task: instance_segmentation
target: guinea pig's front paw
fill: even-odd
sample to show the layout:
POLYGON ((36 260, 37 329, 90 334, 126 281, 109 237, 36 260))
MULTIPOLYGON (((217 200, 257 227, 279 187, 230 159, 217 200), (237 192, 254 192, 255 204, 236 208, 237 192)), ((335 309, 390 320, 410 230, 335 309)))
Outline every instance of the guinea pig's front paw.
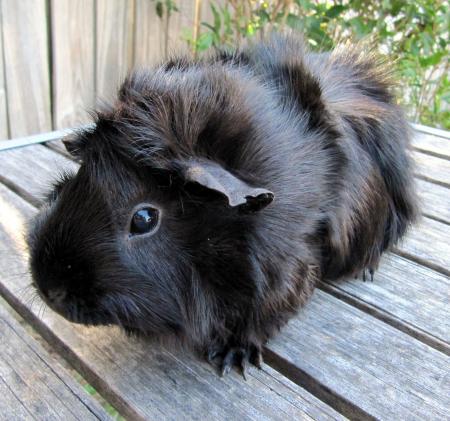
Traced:
POLYGON ((367 268, 369 269, 364 269, 362 272, 362 279, 365 283, 367 278, 370 278, 370 281, 373 282, 374 280, 374 276, 375 270, 371 267, 367 268))
POLYGON ((227 375, 233 367, 237 368, 246 381, 246 373, 249 362, 261 370, 262 360, 262 351, 260 345, 251 344, 244 346, 232 346, 228 345, 222 346, 212 345, 207 352, 207 360, 212 364, 218 364, 220 375, 223 376, 227 375))
POLYGON ((372 283, 374 281, 374 277, 375 269, 374 269, 371 267, 362 270, 359 274, 355 276, 355 279, 360 278, 365 282, 369 278, 372 283))

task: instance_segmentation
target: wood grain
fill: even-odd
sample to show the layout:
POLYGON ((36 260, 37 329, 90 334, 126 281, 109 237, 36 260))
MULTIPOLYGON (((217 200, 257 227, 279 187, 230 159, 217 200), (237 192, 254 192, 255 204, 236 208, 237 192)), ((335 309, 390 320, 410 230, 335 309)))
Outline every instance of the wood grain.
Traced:
POLYGON ((445 139, 450 139, 450 132, 442 129, 426 126, 419 124, 412 123, 411 126, 417 131, 425 133, 444 138, 445 139))
POLYGON ((131 68, 133 59, 133 32, 134 10, 134 2, 129 0, 96 0, 96 74, 97 102, 101 104, 104 101, 110 102, 115 96, 119 85, 131 68))
MULTIPOLYGON (((52 141, 61 139, 68 134, 73 133, 73 129, 65 129, 36 135, 23 137, 19 138, 11 139, 7 141, 0 144, 0 152, 4 150, 10 149, 14 149, 23 147, 38 143, 52 142, 52 141)), ((62 142, 59 142, 60 147, 64 148, 62 142)))
POLYGON ((450 159, 450 138, 445 138, 427 133, 416 131, 413 138, 412 144, 415 149, 422 152, 446 159, 450 159))
POLYGON ((51 150, 42 145, 36 145, 25 148, 13 149, 4 151, 0 153, 0 180, 5 183, 28 199, 32 204, 39 205, 44 197, 48 192, 50 187, 64 171, 76 171, 78 167, 74 162, 63 157, 62 155, 51 150))
POLYGON ((313 396, 267 366, 261 370, 251 369, 246 382, 236 372, 224 378, 220 378, 210 366, 195 359, 187 353, 179 350, 168 350, 142 340, 133 340, 112 327, 88 328, 70 323, 49 310, 39 317, 39 302, 29 306, 29 297, 26 292, 31 279, 25 274, 27 267, 27 257, 20 233, 29 219, 35 213, 35 209, 0 184, 0 202, 3 206, 2 214, 9 217, 0 222, 0 271, 5 274, 0 280, 0 292, 19 313, 24 317, 104 396, 126 416, 132 419, 185 419, 263 419, 284 420, 288 418, 297 419, 343 419, 340 415, 313 396))
MULTIPOLYGON (((450 307, 448 303, 450 295, 450 281, 449 277, 399 256, 393 254, 389 254, 383 257, 380 267, 376 272, 374 282, 363 282, 359 279, 350 279, 340 282, 333 282, 334 287, 374 309, 382 310, 384 314, 380 317, 391 318, 388 322, 401 329, 401 323, 409 328, 404 330, 450 355, 450 307)), ((353 304, 359 305, 352 300, 353 304)))
MULTIPOLYGON (((3 27, 2 16, 0 12, 0 140, 6 139, 9 137, 8 124, 7 106, 6 91, 6 82, 4 72, 4 62, 3 58, 4 54, 3 33, 3 27)), ((1 11, 1 4, 0 9, 1 11)))
POLYGON ((442 222, 450 223, 450 190, 446 187, 441 186, 433 183, 418 179, 416 183, 420 200, 420 207, 424 215, 429 216, 442 222))
MULTIPOLYGON (((288 325, 277 338, 269 344, 269 361, 278 369, 308 389, 310 378, 320 383, 324 395, 331 394, 337 400, 337 409, 344 410, 340 402, 357 402, 359 407, 366 415, 380 419, 399 419, 418 420, 429 419, 440 420, 447 417, 450 403, 450 358, 390 326, 331 296, 317 289, 315 295, 302 313, 288 325)), ((364 415, 347 413, 348 417, 362 419, 364 415)))
POLYGON ((450 160, 440 158, 423 153, 419 152, 415 152, 413 155, 416 163, 416 174, 422 179, 441 185, 445 187, 450 187, 450 160))
POLYGON ((0 344, 0 412, 2 419, 8 420, 37 418, 48 420, 106 420, 111 419, 99 404, 88 395, 79 384, 74 381, 66 371, 37 341, 32 338, 11 314, 7 310, 5 303, 1 299, 0 304, 0 330, 2 337, 0 344))
POLYGON ((450 274, 450 243, 448 239, 450 238, 450 225, 424 217, 410 229, 406 236, 395 250, 398 253, 449 276, 450 274))
POLYGON ((59 129, 80 125, 88 120, 88 111, 94 107, 95 101, 95 67, 94 0, 51 0, 52 29, 53 83, 54 91, 53 95, 54 127, 59 129))
POLYGON ((44 131, 50 131, 52 127, 50 99, 50 74, 47 29, 46 0, 2 0, 1 5, 4 45, 5 74, 7 90, 7 103, 9 119, 10 137, 24 136, 44 131))
MULTIPOLYGON (((186 31, 191 31, 192 34, 195 18, 195 0, 191 0, 189 1, 183 1, 178 3, 179 11, 172 16, 168 35, 169 39, 169 55, 173 55, 187 52, 188 50, 186 41, 184 41, 183 37, 186 31)), ((206 1, 201 2, 206 4, 206 1)))
POLYGON ((135 33, 134 38, 134 65, 138 67, 143 67, 153 65, 161 61, 164 54, 164 34, 162 22, 158 17, 155 10, 155 3, 147 0, 135 0, 135 6, 134 29, 135 33))

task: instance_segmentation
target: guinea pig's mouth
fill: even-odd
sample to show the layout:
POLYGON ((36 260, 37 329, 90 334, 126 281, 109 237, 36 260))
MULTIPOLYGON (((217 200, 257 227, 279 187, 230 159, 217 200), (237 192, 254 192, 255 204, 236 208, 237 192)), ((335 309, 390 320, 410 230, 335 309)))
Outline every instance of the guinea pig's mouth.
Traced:
POLYGON ((106 325, 117 324, 116 322, 110 313, 100 308, 93 308, 80 300, 71 297, 61 290, 53 291, 49 293, 45 294, 38 290, 38 294, 51 309, 72 323, 95 326, 100 325, 106 325))
POLYGON ((71 303, 61 312, 60 310, 58 313, 71 322, 84 325, 96 326, 101 325, 110 325, 115 324, 114 320, 108 313, 97 310, 93 311, 93 310, 86 309, 78 305, 71 303))

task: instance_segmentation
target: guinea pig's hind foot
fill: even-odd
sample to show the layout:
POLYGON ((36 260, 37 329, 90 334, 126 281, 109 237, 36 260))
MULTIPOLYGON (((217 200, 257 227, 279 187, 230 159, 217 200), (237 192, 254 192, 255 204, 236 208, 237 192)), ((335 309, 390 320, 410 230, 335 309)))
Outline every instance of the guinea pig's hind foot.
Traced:
POLYGON ((262 353, 261 348, 255 345, 252 345, 245 347, 224 345, 222 348, 217 347, 213 347, 208 351, 207 356, 208 362, 212 364, 218 360, 219 364, 218 364, 221 377, 227 375, 233 367, 237 368, 246 381, 246 374, 249 363, 261 369, 262 361, 262 353))

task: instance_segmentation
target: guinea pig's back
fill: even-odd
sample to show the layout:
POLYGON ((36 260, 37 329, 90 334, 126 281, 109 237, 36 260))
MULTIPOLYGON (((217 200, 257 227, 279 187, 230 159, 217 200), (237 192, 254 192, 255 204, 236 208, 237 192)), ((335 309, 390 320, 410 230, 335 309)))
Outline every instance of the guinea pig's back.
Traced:
MULTIPOLYGON (((334 279, 359 273, 367 268, 376 268, 382 252, 391 247, 402 237, 417 214, 416 197, 413 184, 412 165, 408 151, 410 140, 409 128, 402 110, 397 106, 392 92, 393 82, 390 69, 378 56, 363 45, 340 46, 332 53, 309 53, 299 38, 276 36, 268 41, 249 48, 248 53, 255 73, 273 90, 281 110, 291 117, 290 123, 296 129, 296 135, 283 145, 290 157, 286 162, 291 182, 297 182, 297 193, 308 196, 310 206, 315 209, 316 238, 322 247, 322 269, 326 276, 334 279)), ((299 211, 304 212, 309 205, 301 200, 299 211)))

